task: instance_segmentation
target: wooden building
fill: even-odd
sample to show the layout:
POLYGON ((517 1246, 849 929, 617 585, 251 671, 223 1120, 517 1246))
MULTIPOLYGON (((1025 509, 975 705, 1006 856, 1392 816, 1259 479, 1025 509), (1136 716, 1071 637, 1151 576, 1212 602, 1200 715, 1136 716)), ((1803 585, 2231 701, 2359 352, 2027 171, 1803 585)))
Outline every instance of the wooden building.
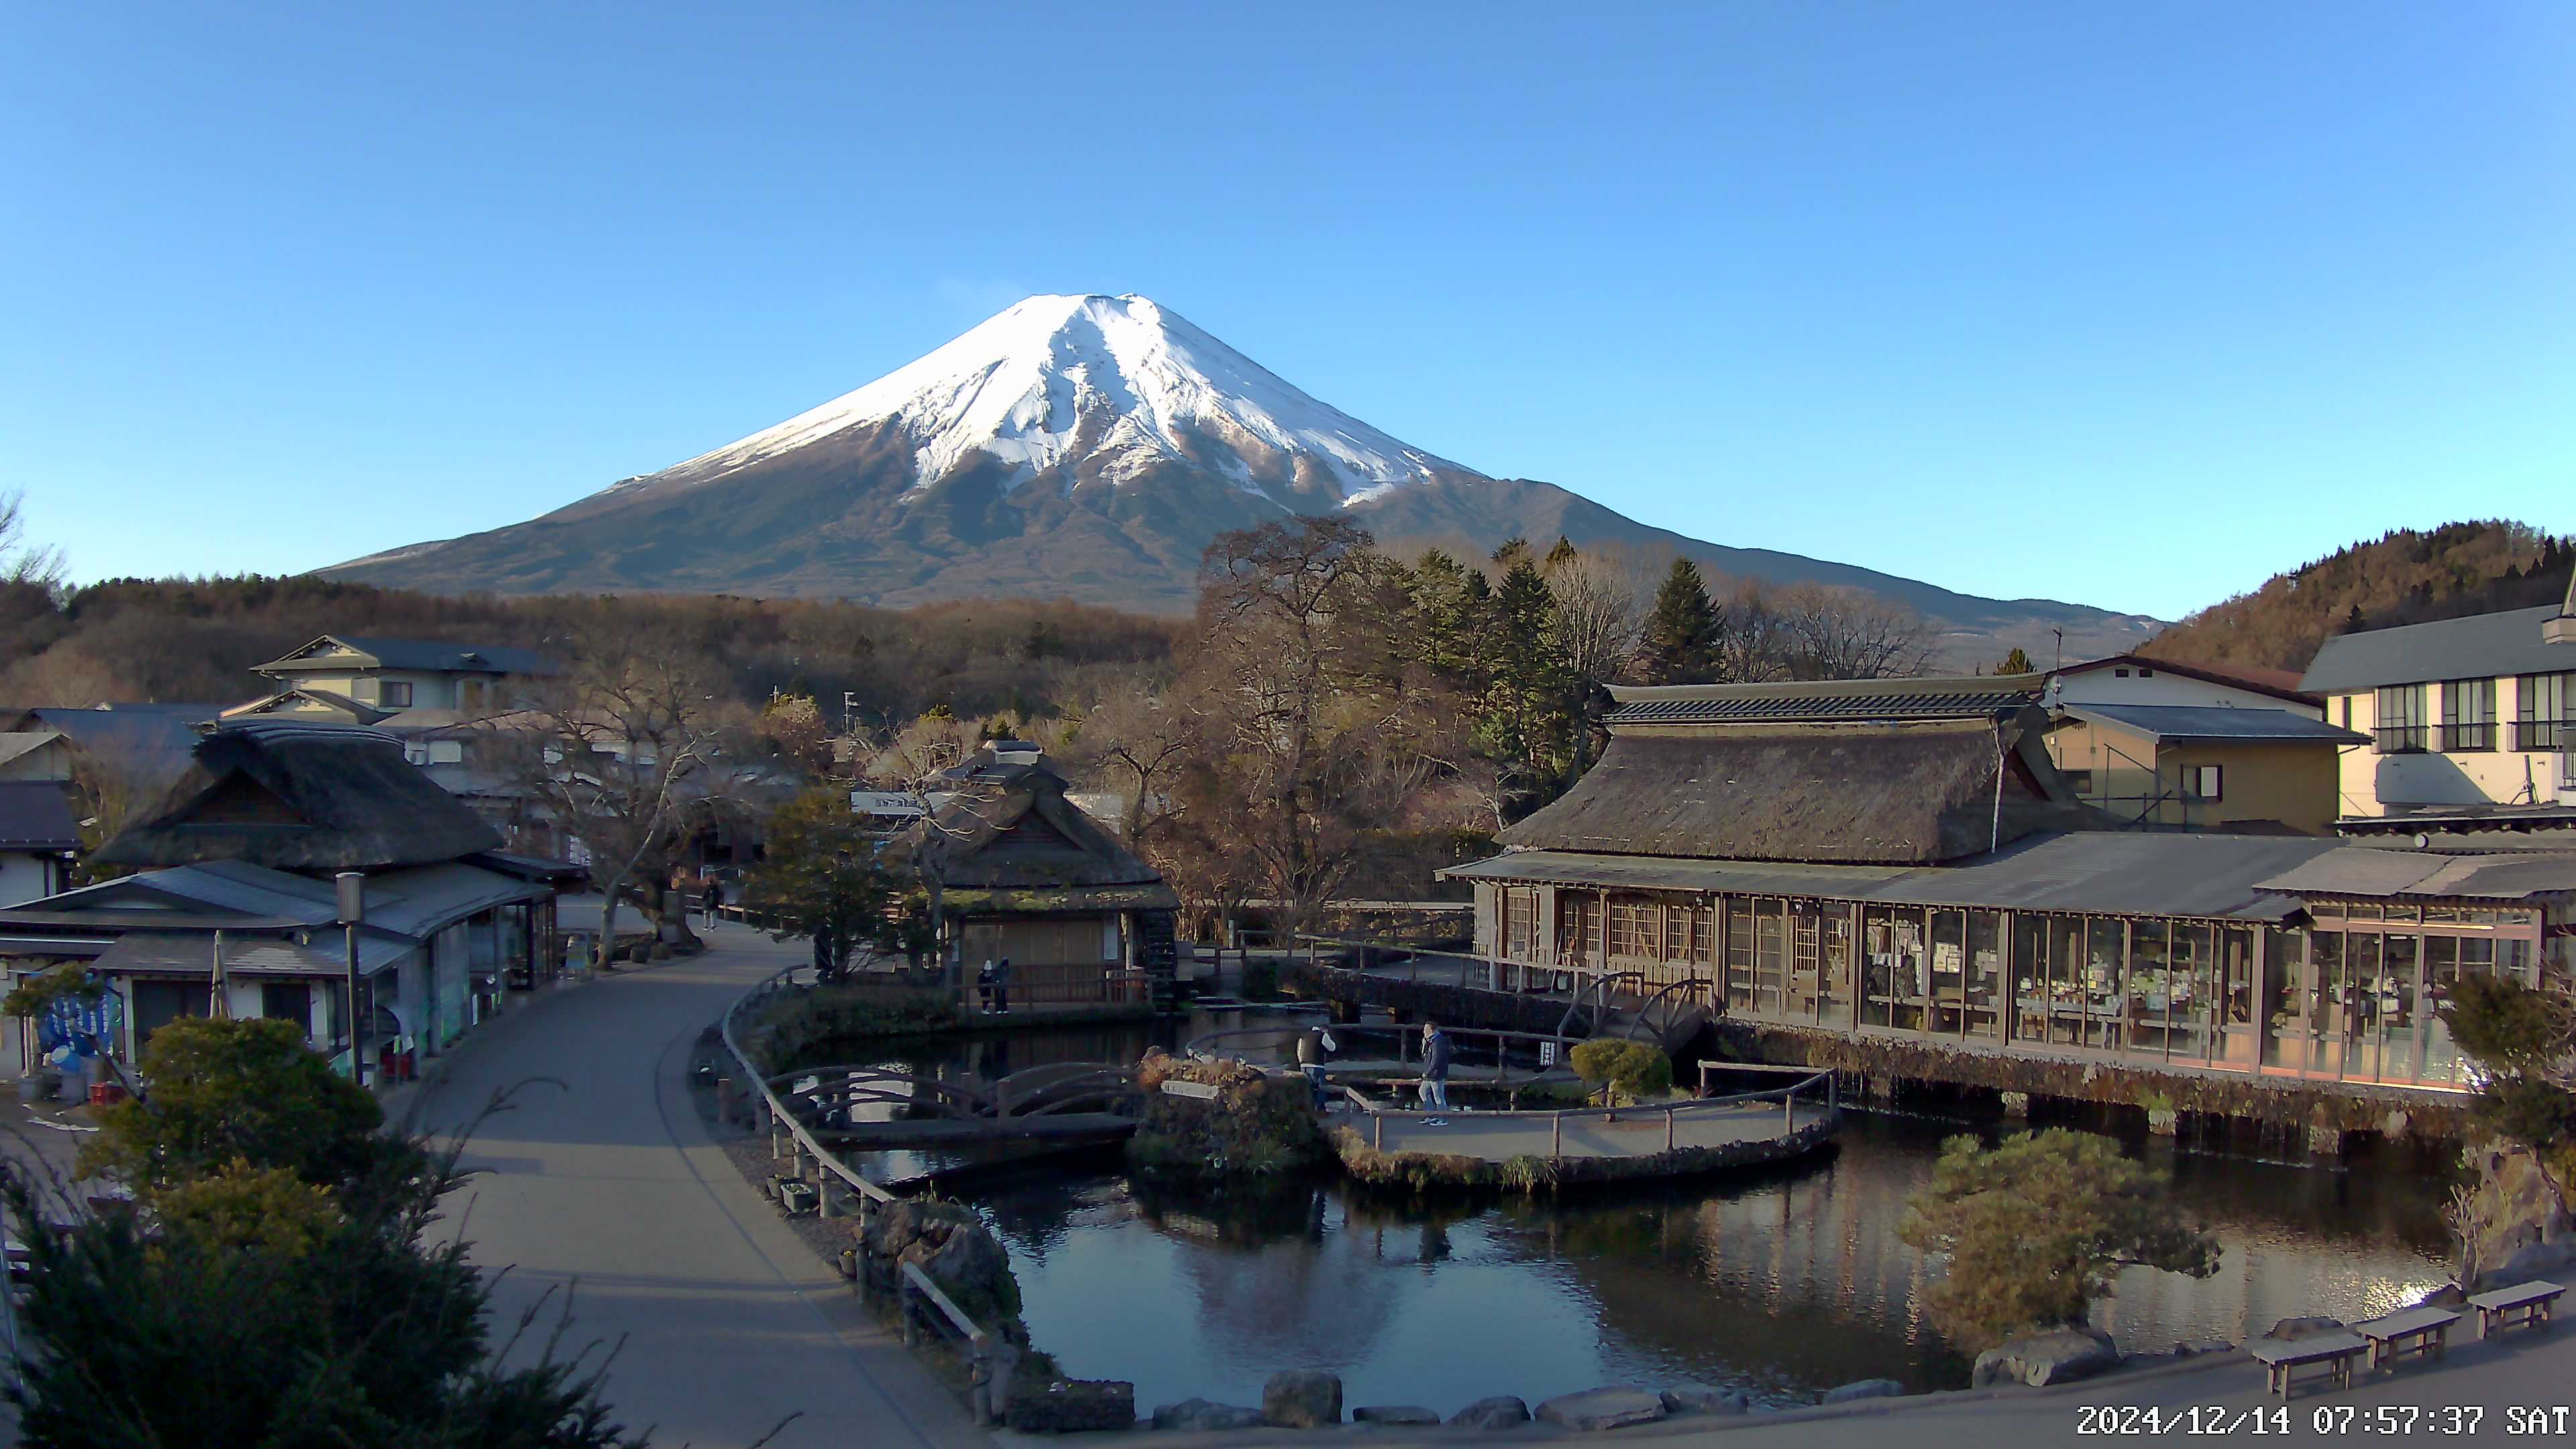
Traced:
POLYGON ((2498 972, 2567 990, 2576 971, 2568 902, 2576 892, 2576 854, 2462 859, 2289 836, 2128 829, 2083 803, 2045 751, 2038 679, 2021 677, 1617 689, 1606 755, 1565 797, 1504 831, 1505 854, 1444 873, 1474 885, 1479 949, 1506 990, 1612 974, 1635 996, 1671 988, 1747 1024, 1820 1043, 1877 1041, 1941 1048, 1962 1082, 2008 1080, 1978 1064, 2012 1056, 2418 1089, 2460 1087, 2462 1066, 2434 1012, 2459 973, 2498 972))
POLYGON ((932 782, 929 815, 896 835, 888 854, 939 881, 946 958, 970 979, 985 961, 1011 961, 1010 1000, 1013 1009, 1154 1003, 1169 998, 1176 957, 1174 920, 1179 900, 1157 872, 1066 799, 1067 782, 1034 744, 998 740, 932 782))

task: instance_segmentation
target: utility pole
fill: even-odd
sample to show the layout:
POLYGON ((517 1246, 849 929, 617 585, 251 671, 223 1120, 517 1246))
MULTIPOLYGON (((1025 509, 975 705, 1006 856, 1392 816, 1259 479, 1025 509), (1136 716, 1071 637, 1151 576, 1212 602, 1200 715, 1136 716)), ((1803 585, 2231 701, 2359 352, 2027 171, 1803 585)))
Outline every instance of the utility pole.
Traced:
POLYGON ((353 1084, 366 1086, 365 1059, 365 1015, 362 1011, 358 935, 364 916, 364 874, 356 871, 343 871, 335 875, 337 915, 344 932, 347 1002, 347 1023, 353 1084))

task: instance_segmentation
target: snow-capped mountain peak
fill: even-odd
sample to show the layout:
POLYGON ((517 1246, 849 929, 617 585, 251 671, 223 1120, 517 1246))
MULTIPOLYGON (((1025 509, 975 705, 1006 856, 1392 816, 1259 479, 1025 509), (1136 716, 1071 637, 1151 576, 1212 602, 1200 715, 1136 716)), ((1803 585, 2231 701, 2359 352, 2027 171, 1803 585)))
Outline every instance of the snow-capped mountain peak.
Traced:
POLYGON ((1023 300, 913 362, 826 404, 655 475, 623 481, 609 492, 704 482, 860 427, 891 425, 913 449, 918 493, 984 453, 1010 466, 1012 487, 1056 469, 1069 489, 1080 479, 1122 484, 1167 461, 1215 471, 1243 489, 1287 505, 1273 490, 1325 494, 1345 505, 1442 473, 1483 476, 1397 440, 1299 390, 1187 320, 1141 296, 1040 296, 1023 300))

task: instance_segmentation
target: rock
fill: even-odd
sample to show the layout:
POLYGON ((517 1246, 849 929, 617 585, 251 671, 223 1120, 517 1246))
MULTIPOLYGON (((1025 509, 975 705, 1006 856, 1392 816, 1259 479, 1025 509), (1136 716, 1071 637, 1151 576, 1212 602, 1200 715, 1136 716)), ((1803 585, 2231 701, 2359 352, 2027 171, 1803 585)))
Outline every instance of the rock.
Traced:
POLYGON ((1903 1396, 1906 1392, 1902 1384, 1892 1379, 1879 1378, 1857 1381, 1842 1385, 1828 1391, 1822 1397, 1821 1403, 1831 1404, 1877 1398, 1903 1396))
POLYGON ((1479 1429, 1503 1429, 1529 1422, 1532 1416, 1524 1401, 1514 1396, 1496 1396, 1477 1401, 1466 1406, 1447 1421, 1450 1426, 1479 1429))
POLYGON ((2227 1340, 2206 1339, 2185 1343, 2177 1343, 2172 1352, 2176 1359, 2234 1352, 2236 1346, 2227 1340))
POLYGON ((2279 1320, 2264 1337, 2285 1342, 2342 1330, 2345 1326, 2341 1320, 2322 1316, 2302 1316, 2279 1320))
POLYGON ((2576 1263, 2576 1212, 2534 1153, 2524 1147, 2488 1144, 2469 1153, 2478 1180, 2467 1201, 2458 1282, 2472 1293, 2552 1274, 2576 1263))
POLYGON ((2102 1372, 2118 1363, 2118 1350, 2109 1336, 2096 1330, 2071 1327, 2015 1338, 1978 1356, 1972 1371, 1972 1387, 1982 1388, 2004 1383, 2018 1383, 2034 1387, 2066 1382, 2102 1372))
POLYGON ((1150 1425, 1157 1430, 1201 1431, 1246 1429, 1262 1427, 1265 1421, 1260 1409, 1215 1403, 1201 1398, 1193 1398, 1177 1404, 1156 1407, 1150 1425))
POLYGON ((1264 1386, 1262 1408, 1263 1421, 1272 1427, 1311 1428, 1339 1425, 1342 1418, 1342 1384, 1337 1375, 1315 1370, 1289 1370, 1273 1374, 1264 1386))
POLYGON ((1543 1401, 1534 1415, 1538 1420, 1581 1432, 1603 1431, 1662 1419, 1666 1412, 1662 1399, 1655 1393, 1632 1386, 1609 1386, 1563 1395, 1543 1401))
POLYGON ((1740 1390, 1729 1390, 1698 1382, 1686 1382, 1661 1390, 1659 1397, 1668 1413, 1690 1413, 1740 1415, 1749 1411, 1751 1404, 1749 1395, 1740 1390))
POLYGON ((1136 1423, 1132 1382, 1061 1380, 1029 1385, 1013 1394, 1004 1417, 1010 1429, 1028 1433, 1059 1433, 1103 1430, 1132 1431, 1136 1423))
POLYGON ((2417 1306, 2430 1306, 2456 1309, 2466 1304, 2468 1294, 2456 1283, 2445 1284, 2426 1295, 2417 1306))
POLYGON ((1435 1411, 1423 1407, 1406 1405, 1402 1406, 1367 1406, 1356 1408, 1351 1413, 1352 1422, 1398 1426, 1439 1425, 1442 1421, 1435 1411))

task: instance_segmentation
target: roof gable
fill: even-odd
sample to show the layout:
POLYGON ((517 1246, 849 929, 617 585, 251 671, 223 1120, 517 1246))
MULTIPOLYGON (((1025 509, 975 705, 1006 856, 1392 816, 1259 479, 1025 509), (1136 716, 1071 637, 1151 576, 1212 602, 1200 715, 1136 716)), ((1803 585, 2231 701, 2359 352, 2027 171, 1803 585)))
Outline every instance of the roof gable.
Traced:
POLYGON ((97 853, 103 862, 135 866, 173 866, 205 861, 240 861, 286 871, 372 870, 453 860, 502 843, 486 823, 406 760, 397 737, 365 728, 252 720, 223 729, 198 744, 194 761, 152 814, 129 827, 97 853))

